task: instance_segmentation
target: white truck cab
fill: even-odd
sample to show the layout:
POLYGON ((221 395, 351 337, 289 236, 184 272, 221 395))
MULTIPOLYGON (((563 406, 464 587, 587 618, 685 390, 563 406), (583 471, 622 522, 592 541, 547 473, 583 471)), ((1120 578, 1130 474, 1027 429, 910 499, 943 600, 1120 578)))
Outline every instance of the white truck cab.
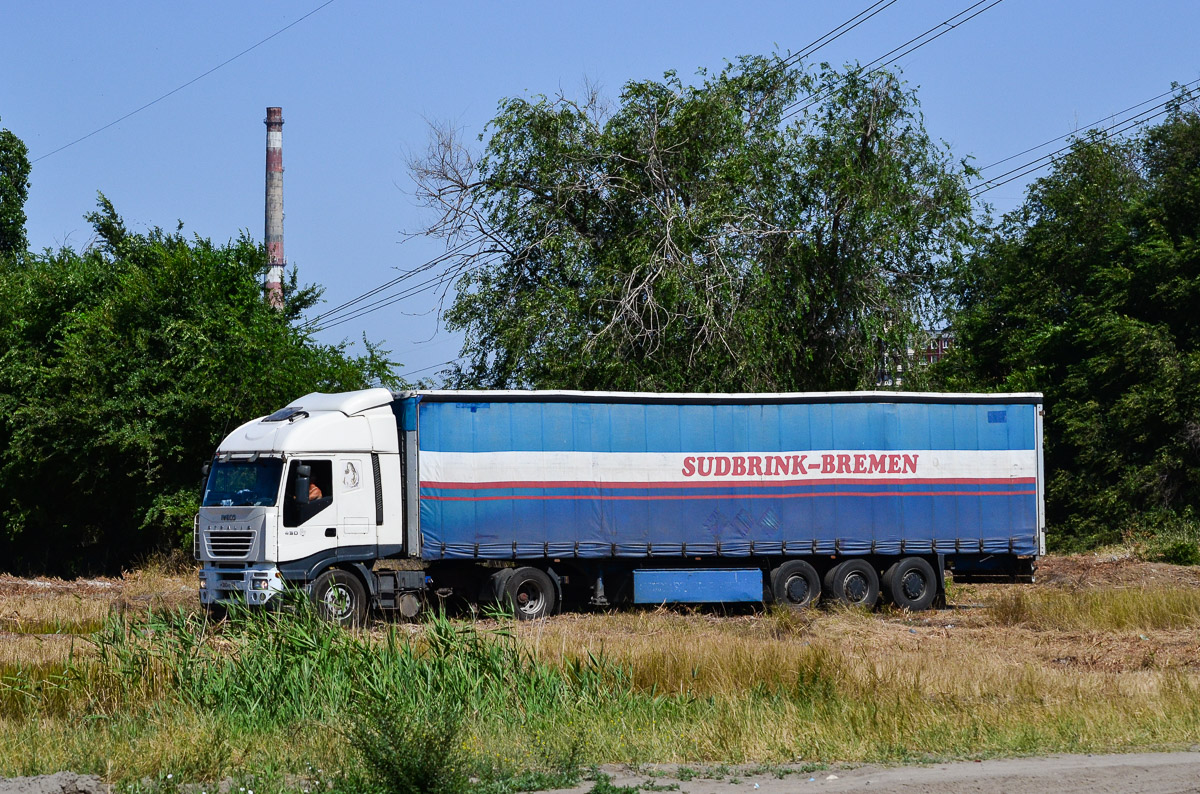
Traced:
POLYGON ((376 559, 419 555, 419 540, 406 544, 402 478, 401 433, 394 394, 380 388, 340 394, 310 393, 271 415, 243 424, 222 441, 208 468, 207 480, 196 522, 195 553, 202 566, 200 573, 200 602, 211 609, 236 601, 251 605, 266 605, 288 586, 305 588, 338 619, 357 617, 338 613, 347 610, 362 611, 373 593, 364 592, 376 578, 365 574, 376 559), (364 568, 361 576, 347 574, 357 566, 364 568))

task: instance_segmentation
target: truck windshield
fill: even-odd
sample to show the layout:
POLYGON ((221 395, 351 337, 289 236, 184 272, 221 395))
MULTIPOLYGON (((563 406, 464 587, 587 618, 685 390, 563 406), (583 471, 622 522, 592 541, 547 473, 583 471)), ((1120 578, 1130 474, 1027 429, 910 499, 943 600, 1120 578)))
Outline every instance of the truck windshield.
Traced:
POLYGON ((261 458, 255 461, 213 461, 201 506, 267 506, 276 504, 283 465, 280 458, 261 458))

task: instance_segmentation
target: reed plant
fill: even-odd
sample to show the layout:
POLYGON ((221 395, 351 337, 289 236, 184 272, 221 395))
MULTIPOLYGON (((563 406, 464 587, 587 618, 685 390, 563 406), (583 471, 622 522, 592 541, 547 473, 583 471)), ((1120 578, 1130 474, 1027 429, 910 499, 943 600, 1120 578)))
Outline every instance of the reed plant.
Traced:
POLYGON ((701 611, 645 611, 571 616, 529 624, 500 620, 466 623, 435 614, 419 625, 345 631, 322 621, 303 599, 278 612, 237 612, 217 626, 197 612, 115 613, 87 641, 61 658, 0 662, 0 776, 69 770, 95 773, 126 786, 172 773, 172 781, 208 781, 252 773, 357 791, 501 794, 573 783, 588 765, 617 762, 814 764, 844 761, 876 762, 1187 746, 1200 742, 1200 677, 1189 663, 1067 666, 1054 646, 1087 625, 1092 647, 1104 632, 1193 632, 1200 612, 1194 595, 1149 594, 1149 605, 1136 606, 1137 591, 1104 591, 1099 602, 1084 592, 1003 594, 990 610, 922 617, 843 610, 724 617, 701 611))

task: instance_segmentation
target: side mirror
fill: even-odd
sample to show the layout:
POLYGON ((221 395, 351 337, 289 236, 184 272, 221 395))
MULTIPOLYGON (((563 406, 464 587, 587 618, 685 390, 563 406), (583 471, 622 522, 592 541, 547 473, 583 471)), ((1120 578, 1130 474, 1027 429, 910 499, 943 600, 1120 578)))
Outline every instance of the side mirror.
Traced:
POLYGON ((295 480, 294 493, 296 502, 300 504, 309 504, 309 492, 311 480, 311 467, 308 465, 298 465, 296 468, 297 475, 295 480))
POLYGON ((206 480, 208 479, 211 469, 211 462, 205 462, 202 466, 202 477, 206 480))

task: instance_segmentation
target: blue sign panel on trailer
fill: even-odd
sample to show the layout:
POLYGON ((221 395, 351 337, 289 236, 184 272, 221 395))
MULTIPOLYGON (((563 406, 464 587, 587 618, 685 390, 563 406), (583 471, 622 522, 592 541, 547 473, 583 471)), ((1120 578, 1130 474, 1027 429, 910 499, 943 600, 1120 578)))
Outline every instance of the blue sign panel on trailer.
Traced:
POLYGON ((634 571, 634 602, 647 604, 674 603, 760 602, 763 598, 763 575, 760 569, 652 569, 634 571))

